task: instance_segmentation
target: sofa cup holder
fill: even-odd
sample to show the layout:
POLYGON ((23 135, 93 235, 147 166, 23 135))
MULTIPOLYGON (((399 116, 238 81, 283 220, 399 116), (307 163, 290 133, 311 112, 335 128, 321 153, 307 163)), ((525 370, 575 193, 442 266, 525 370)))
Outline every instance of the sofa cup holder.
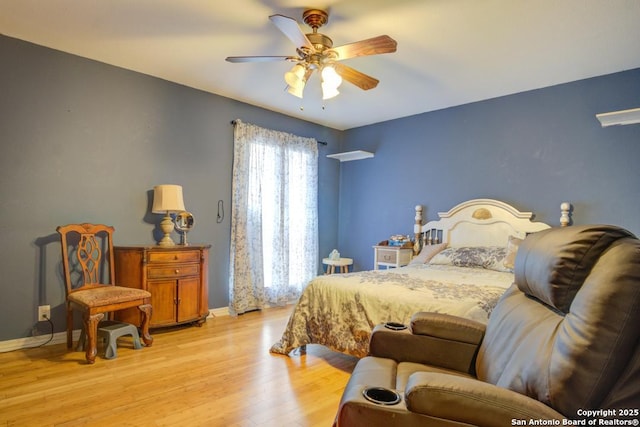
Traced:
POLYGON ((407 326, 404 324, 396 322, 386 322, 385 324, 384 322, 384 327, 393 330, 402 330, 407 329, 407 326))
POLYGON ((401 402, 401 397, 397 391, 381 387, 368 387, 363 390, 363 396, 368 400, 374 403, 382 405, 395 405, 401 402))

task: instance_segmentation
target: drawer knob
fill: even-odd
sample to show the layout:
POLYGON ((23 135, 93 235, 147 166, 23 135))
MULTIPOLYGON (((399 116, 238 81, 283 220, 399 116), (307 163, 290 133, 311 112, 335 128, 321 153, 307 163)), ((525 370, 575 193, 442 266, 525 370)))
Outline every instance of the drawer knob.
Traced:
POLYGON ((179 274, 180 270, 178 269, 176 269, 175 272, 175 274, 179 274))
POLYGON ((176 255, 174 255, 174 260, 178 260, 180 258, 176 255))

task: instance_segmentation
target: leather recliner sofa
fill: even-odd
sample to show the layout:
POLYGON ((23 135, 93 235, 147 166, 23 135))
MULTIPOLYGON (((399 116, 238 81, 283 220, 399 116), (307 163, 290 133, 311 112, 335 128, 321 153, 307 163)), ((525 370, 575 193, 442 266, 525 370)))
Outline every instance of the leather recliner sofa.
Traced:
POLYGON ((530 235, 521 244, 515 262, 515 282, 503 295, 492 312, 487 325, 461 318, 437 313, 416 313, 407 330, 392 330, 381 324, 375 327, 370 340, 370 355, 357 363, 343 394, 334 426, 500 426, 541 424, 536 425, 566 425, 567 420, 594 420, 610 414, 605 409, 618 409, 635 420, 640 404, 640 240, 624 229, 604 224, 551 229, 530 235), (374 403, 366 395, 375 401, 384 402, 397 395, 396 404, 374 403))

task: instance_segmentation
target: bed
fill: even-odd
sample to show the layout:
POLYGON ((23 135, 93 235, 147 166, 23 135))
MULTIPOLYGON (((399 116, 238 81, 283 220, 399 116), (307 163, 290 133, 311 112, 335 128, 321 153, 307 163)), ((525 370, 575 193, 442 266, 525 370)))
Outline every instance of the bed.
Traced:
MULTIPOLYGON (((513 281, 513 263, 518 244, 526 235, 551 227, 546 223, 532 221, 533 213, 522 212, 503 202, 491 199, 474 199, 460 204, 445 212, 438 213, 439 219, 423 224, 421 206, 416 206, 413 249, 415 256, 409 265, 397 268, 318 276, 309 283, 295 306, 280 340, 271 347, 270 352, 286 355, 298 348, 304 351, 306 344, 320 344, 336 351, 360 357, 367 355, 370 334, 374 326, 381 323, 407 324, 411 316, 418 311, 432 311, 461 316, 486 323, 493 308, 502 294, 513 281)), ((569 203, 562 203, 560 225, 569 225, 569 203)))

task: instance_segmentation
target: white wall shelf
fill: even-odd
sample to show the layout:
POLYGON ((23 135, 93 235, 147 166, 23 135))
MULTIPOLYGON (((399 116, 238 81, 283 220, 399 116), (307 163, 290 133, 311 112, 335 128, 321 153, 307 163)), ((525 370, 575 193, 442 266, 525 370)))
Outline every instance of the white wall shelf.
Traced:
POLYGON ((604 127, 615 125, 623 125, 636 124, 640 123, 640 108, 636 108, 634 109, 624 110, 606 113, 596 114, 596 117, 600 122, 603 128, 604 127))
POLYGON ((370 152, 359 150, 354 151, 340 153, 326 155, 329 158, 337 159, 341 162, 357 160, 365 159, 374 157, 374 154, 370 152))

